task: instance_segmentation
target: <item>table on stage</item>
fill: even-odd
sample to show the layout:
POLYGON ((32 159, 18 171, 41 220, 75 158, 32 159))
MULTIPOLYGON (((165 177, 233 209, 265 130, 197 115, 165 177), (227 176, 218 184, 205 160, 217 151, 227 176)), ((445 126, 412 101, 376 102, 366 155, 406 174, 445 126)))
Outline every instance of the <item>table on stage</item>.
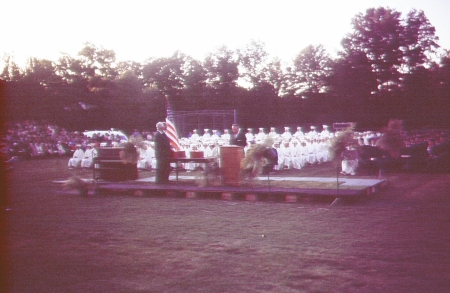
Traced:
POLYGON ((213 162, 217 162, 218 159, 216 158, 188 158, 185 157, 181 158, 171 158, 170 161, 171 163, 175 163, 176 165, 175 169, 176 173, 176 181, 178 181, 179 165, 181 163, 190 163, 188 162, 194 163, 198 163, 209 164, 213 162))

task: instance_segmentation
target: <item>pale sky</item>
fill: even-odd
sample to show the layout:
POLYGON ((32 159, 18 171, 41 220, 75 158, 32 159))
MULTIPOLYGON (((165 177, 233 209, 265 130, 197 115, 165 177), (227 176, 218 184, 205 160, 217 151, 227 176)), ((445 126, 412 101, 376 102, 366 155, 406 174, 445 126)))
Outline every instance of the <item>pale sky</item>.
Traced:
POLYGON ((364 14, 367 8, 387 7, 400 11, 404 17, 413 8, 424 11, 431 24, 435 26, 440 46, 450 50, 450 0, 278 0, 229 0, 225 1, 207 0, 129 0, 125 1, 93 0, 66 1, 60 0, 13 0, 2 4, 0 15, 1 34, 0 41, 0 55, 9 54, 14 56, 14 61, 22 67, 29 56, 57 61, 63 52, 75 57, 83 47, 85 42, 91 42, 96 46, 115 51, 117 61, 131 60, 141 62, 151 57, 166 57, 178 50, 198 60, 203 60, 207 54, 213 52, 218 47, 224 45, 231 49, 243 47, 253 39, 264 42, 270 57, 277 57, 286 62, 292 60, 305 46, 322 44, 332 56, 340 47, 340 40, 351 31, 351 19, 358 13, 364 14))

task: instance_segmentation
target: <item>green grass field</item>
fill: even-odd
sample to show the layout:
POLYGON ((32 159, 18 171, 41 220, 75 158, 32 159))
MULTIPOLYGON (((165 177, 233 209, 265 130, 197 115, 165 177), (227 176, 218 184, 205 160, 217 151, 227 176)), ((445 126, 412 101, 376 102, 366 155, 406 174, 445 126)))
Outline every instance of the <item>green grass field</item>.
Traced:
MULTIPOLYGON (((230 201, 211 199, 184 199, 150 195, 137 197, 127 194, 101 194, 83 198, 76 194, 61 194, 61 186, 51 182, 66 179, 73 175, 90 177, 90 170, 67 170, 67 158, 18 162, 8 174, 8 203, 5 209, 7 220, 7 281, 0 291, 13 292, 271 292, 450 292, 450 197, 450 174, 387 174, 390 185, 379 193, 350 205, 331 205, 321 202, 309 202, 293 203, 230 201)), ((335 170, 330 166, 314 166, 297 172, 297 176, 334 176, 335 170)))

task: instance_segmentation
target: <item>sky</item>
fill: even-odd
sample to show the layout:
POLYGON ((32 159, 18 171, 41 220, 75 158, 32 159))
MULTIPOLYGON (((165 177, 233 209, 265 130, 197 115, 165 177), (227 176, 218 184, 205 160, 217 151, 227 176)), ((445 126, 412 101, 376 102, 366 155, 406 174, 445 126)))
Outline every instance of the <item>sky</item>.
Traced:
POLYGON ((351 20, 359 13, 365 14, 367 8, 388 7, 400 12, 404 16, 413 9, 422 10, 435 28, 441 47, 450 50, 450 0, 315 0, 311 1, 299 0, 229 0, 225 1, 209 0, 130 0, 124 1, 94 0, 63 1, 59 0, 16 0, 3 2, 0 14, 0 23, 2 30, 0 37, 0 58, 6 54, 13 56, 15 62, 23 67, 29 57, 56 61, 65 53, 75 57, 88 41, 97 47, 115 51, 117 61, 133 61, 144 62, 150 57, 168 57, 178 50, 200 61, 219 47, 224 45, 233 50, 243 47, 252 40, 263 42, 270 57, 277 57, 286 62, 292 61, 307 45, 323 45, 332 57, 340 48, 340 42, 351 30, 351 20))

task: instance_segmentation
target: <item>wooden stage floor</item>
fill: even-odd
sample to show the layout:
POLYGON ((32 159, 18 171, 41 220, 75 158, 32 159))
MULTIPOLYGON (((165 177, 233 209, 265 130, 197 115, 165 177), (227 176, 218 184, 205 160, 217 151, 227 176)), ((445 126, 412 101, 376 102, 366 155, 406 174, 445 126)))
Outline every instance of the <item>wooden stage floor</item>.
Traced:
MULTIPOLYGON (((122 192, 130 192, 135 195, 144 195, 149 196, 163 194, 183 198, 216 198, 226 200, 236 200, 259 201, 270 200, 290 202, 298 202, 308 198, 328 198, 335 201, 340 200, 353 200, 376 193, 388 183, 385 179, 364 179, 348 177, 325 177, 281 176, 272 175, 259 177, 250 182, 246 181, 236 186, 229 185, 213 182, 207 185, 201 175, 194 172, 181 175, 170 174, 170 184, 155 184, 154 179, 154 173, 137 180, 130 180, 122 182, 96 182, 91 193, 104 194, 122 192)), ((84 180, 93 182, 91 178, 83 178, 84 180)))

